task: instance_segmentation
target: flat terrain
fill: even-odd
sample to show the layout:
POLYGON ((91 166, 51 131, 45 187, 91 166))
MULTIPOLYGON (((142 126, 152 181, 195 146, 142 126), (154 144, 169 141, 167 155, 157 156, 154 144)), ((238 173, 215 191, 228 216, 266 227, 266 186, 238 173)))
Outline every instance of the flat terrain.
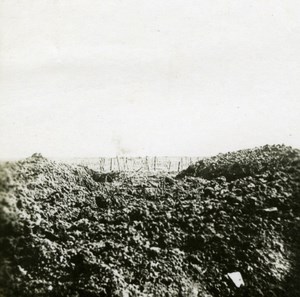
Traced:
POLYGON ((119 171, 142 172, 178 172, 182 170, 201 159, 203 157, 188 157, 184 156, 178 157, 136 157, 121 157, 117 157, 83 158, 78 158, 52 159, 55 161, 71 165, 81 165, 86 166, 94 170, 106 172, 113 171, 119 171))

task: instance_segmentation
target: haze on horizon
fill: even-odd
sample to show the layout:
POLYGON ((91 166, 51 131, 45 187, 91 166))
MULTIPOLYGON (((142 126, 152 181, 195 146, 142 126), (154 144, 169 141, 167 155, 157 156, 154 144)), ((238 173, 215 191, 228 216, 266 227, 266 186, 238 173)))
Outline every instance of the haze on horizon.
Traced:
POLYGON ((129 156, 153 155, 162 156, 204 156, 267 144, 284 144, 300 148, 300 55, 300 1, 219 1, 176 0, 172 1, 120 0, 102 1, 90 0, 10 1, 0 0, 0 159, 23 158, 39 152, 48 157, 90 157, 124 155, 129 156))

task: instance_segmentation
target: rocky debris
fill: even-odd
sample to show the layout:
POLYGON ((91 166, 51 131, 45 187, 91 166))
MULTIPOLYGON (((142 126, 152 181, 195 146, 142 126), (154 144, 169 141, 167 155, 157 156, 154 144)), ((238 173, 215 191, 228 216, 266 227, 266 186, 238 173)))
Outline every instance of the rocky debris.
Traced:
POLYGON ((30 157, 33 159, 44 159, 44 158, 41 153, 35 153, 30 157))
POLYGON ((120 178, 121 178, 122 174, 119 172, 112 172, 104 173, 98 172, 94 170, 90 169, 88 169, 88 171, 90 174, 93 180, 97 182, 112 182, 117 179, 120 178))
POLYGON ((182 173, 176 180, 171 176, 121 175, 110 181, 96 181, 89 170, 83 166, 73 167, 49 161, 43 158, 32 157, 16 163, 5 163, 0 168, 0 296, 67 296, 71 297, 88 296, 266 296, 299 296, 299 278, 300 274, 299 259, 300 188, 299 151, 283 146, 267 146, 262 148, 232 153, 225 158, 221 155, 205 160, 208 176, 197 176, 196 171, 190 176, 182 173), (230 173, 234 163, 240 164, 237 172, 248 172, 239 177, 230 173), (237 282, 238 286, 229 278, 231 274, 237 282))
POLYGON ((282 145, 265 145, 265 146, 253 149, 242 150, 235 152, 231 152, 224 154, 220 154, 210 158, 205 158, 190 166, 185 170, 179 173, 177 177, 192 176, 203 177, 201 178, 211 179, 223 177, 230 181, 249 176, 272 173, 273 174, 280 174, 280 172, 292 172, 299 163, 299 150, 282 145))

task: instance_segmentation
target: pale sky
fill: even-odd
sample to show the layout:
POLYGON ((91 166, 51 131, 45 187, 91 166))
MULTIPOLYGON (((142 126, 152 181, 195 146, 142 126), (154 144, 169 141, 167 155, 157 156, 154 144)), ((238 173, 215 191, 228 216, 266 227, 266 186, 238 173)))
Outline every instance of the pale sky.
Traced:
POLYGON ((281 143, 300 148, 300 1, 258 0, 245 1, 157 0, 55 0, 0 0, 0 158, 23 158, 37 152, 49 157, 88 157, 126 155, 208 155, 261 145, 281 143))

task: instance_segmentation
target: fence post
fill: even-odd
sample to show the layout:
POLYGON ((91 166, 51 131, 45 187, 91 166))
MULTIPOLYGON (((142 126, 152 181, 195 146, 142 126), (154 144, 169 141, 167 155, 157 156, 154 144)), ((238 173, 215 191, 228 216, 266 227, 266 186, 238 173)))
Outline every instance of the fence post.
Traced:
POLYGON ((180 160, 178 163, 178 173, 180 170, 180 160))
POLYGON ((102 158, 102 171, 105 171, 105 160, 106 162, 105 158, 102 158))
POLYGON ((120 167, 119 158, 120 157, 116 156, 118 168, 119 173, 120 171, 120 167))
POLYGON ((146 156, 145 159, 145 169, 148 170, 149 169, 148 162, 148 156, 146 156))

